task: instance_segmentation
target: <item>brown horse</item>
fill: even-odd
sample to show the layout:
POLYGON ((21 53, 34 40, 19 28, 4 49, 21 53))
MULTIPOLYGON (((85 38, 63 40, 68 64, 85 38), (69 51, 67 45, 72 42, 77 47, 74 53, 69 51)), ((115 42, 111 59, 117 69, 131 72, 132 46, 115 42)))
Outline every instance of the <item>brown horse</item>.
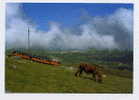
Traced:
POLYGON ((81 77, 82 72, 84 72, 88 74, 92 74, 92 75, 95 80, 96 81, 101 83, 102 82, 102 78, 103 76, 101 72, 98 67, 94 66, 84 63, 80 64, 76 73, 75 74, 76 78, 77 76, 81 77))

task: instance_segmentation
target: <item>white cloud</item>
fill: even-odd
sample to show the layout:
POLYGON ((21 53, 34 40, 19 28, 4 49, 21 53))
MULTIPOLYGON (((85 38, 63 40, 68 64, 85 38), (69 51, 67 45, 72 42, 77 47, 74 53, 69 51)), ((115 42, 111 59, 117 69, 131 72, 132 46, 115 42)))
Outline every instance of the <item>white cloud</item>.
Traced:
MULTIPOLYGON (((124 8, 119 9, 111 15, 102 17, 93 17, 85 24, 80 25, 79 27, 80 31, 79 32, 80 34, 81 35, 74 34, 72 30, 63 28, 60 27, 60 23, 52 22, 50 24, 50 28, 48 31, 44 32, 37 30, 37 28, 30 23, 29 24, 28 19, 23 19, 22 15, 23 15, 19 4, 7 4, 6 11, 6 39, 8 47, 9 48, 26 47, 27 45, 27 30, 29 26, 30 28, 30 33, 31 39, 30 37, 32 47, 51 48, 58 49, 56 48, 65 49, 77 49, 98 48, 110 48, 108 49, 115 48, 132 48, 133 44, 133 16, 132 11, 124 8)), ((78 31, 78 30, 74 29, 77 31, 78 31)))

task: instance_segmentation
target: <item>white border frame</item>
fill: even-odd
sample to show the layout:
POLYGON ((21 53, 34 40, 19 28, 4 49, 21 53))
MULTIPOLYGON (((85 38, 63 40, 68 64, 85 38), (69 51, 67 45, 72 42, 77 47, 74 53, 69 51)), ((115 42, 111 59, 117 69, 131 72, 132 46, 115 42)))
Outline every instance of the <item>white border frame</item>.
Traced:
POLYGON ((78 99, 82 100, 86 99, 105 100, 138 100, 139 96, 137 96, 139 93, 139 78, 138 80, 139 72, 139 62, 138 64, 139 58, 139 45, 138 47, 139 41, 139 34, 138 36, 139 30, 138 28, 139 24, 139 13, 138 15, 139 9, 139 2, 138 0, 134 1, 136 0, 64 0, 43 0, 4 0, 0 1, 0 98, 2 98, 4 100, 14 100, 21 99, 19 100, 31 99, 35 100, 40 99, 56 99, 69 100, 73 99, 78 100, 78 99), (131 94, 93 94, 50 94, 46 93, 40 94, 42 93, 34 94, 30 94, 26 93, 22 94, 9 94, 5 93, 5 66, 5 44, 5 3, 9 3, 8 2, 12 3, 16 2, 21 3, 133 3, 134 5, 134 43, 134 79, 133 83, 134 88, 133 89, 133 93, 131 94))

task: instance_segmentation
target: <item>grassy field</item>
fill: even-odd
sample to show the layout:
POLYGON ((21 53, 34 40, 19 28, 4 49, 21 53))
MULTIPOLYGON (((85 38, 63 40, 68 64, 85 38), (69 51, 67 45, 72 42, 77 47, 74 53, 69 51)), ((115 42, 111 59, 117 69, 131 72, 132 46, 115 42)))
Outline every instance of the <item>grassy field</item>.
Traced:
MULTIPOLYGON (((91 75, 89 75, 83 74, 81 78, 79 77, 75 77, 74 74, 76 72, 76 68, 80 61, 88 61, 84 58, 86 57, 90 57, 89 55, 85 56, 84 54, 80 54, 80 57, 78 56, 79 54, 77 53, 68 53, 66 56, 66 53, 60 53, 62 54, 57 53, 51 54, 53 53, 49 53, 48 55, 55 58, 60 59, 63 63, 59 66, 53 66, 45 64, 42 64, 30 61, 15 57, 10 57, 6 56, 5 81, 5 86, 6 92, 13 93, 132 93, 133 85, 132 71, 127 70, 121 70, 113 68, 104 68, 104 71, 107 77, 105 78, 103 83, 98 83, 91 79, 91 75), (73 61, 73 56, 75 57, 73 61)), ((105 66, 108 65, 115 66, 117 63, 111 61, 111 62, 106 61, 100 62, 100 60, 93 59, 93 63, 95 61, 100 64, 105 66)), ((129 67, 129 64, 123 64, 128 67, 129 67)), ((88 60, 89 63, 92 60, 88 60)))

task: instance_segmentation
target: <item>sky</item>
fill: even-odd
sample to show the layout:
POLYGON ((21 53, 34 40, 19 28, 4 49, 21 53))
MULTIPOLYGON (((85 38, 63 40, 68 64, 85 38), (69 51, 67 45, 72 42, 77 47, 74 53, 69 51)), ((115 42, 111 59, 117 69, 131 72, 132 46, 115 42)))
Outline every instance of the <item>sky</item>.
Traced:
POLYGON ((83 3, 62 3, 64 4, 50 3, 46 4, 42 3, 35 3, 37 4, 31 3, 26 3, 22 4, 23 11, 26 16, 36 24, 37 24, 39 29, 43 30, 47 30, 49 26, 48 25, 49 21, 54 21, 60 23, 64 26, 70 27, 80 23, 81 19, 81 16, 89 16, 87 15, 94 16, 106 16, 111 14, 117 10, 119 8, 124 8, 133 10, 133 5, 129 4, 104 4, 106 3, 101 4, 93 3, 95 4, 85 3, 87 4, 83 3))
POLYGON ((83 49, 93 48, 102 49, 133 49, 133 5, 131 4, 104 4, 98 3, 100 4, 94 3, 8 3, 6 6, 6 43, 8 48, 26 48, 27 46, 27 30, 29 26, 30 31, 30 35, 31 47, 47 49, 83 49))

